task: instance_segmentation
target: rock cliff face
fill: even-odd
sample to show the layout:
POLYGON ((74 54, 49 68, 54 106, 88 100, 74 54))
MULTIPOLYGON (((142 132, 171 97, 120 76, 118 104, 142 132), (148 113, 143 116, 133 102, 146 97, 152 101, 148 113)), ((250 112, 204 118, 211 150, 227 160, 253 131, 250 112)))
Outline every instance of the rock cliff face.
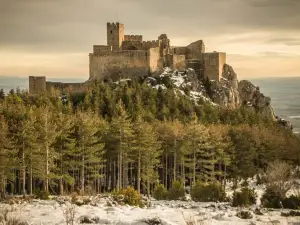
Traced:
POLYGON ((238 82, 237 75, 234 71, 231 66, 225 64, 223 70, 222 76, 219 83, 214 82, 213 85, 214 93, 213 91, 212 99, 214 102, 220 105, 232 108, 238 107, 240 104, 240 99, 238 89, 238 82))
POLYGON ((260 92, 259 87, 254 86, 251 82, 246 80, 238 81, 238 78, 232 67, 230 65, 224 64, 222 76, 219 83, 214 83, 213 88, 214 86, 214 93, 211 99, 216 103, 222 106, 230 107, 231 108, 235 108, 243 105, 249 107, 249 108, 262 113, 266 116, 270 117, 275 120, 274 112, 271 106, 271 99, 268 97, 266 97, 260 92))
POLYGON ((271 104, 271 98, 264 96, 264 94, 260 92, 260 89, 247 80, 238 81, 238 76, 230 65, 225 64, 223 68, 222 76, 219 82, 211 82, 209 87, 203 83, 203 81, 199 80, 197 75, 193 69, 179 70, 174 71, 169 68, 165 68, 164 72, 158 76, 154 77, 149 77, 146 79, 146 83, 154 88, 158 88, 167 89, 167 86, 172 82, 174 91, 179 94, 186 95, 197 104, 201 102, 200 100, 224 107, 232 108, 233 109, 242 106, 248 107, 248 109, 257 112, 259 112, 277 122, 288 129, 292 129, 292 125, 288 122, 276 117, 271 104), (162 80, 169 80, 166 86, 162 80), (188 88, 189 92, 185 92, 188 88))

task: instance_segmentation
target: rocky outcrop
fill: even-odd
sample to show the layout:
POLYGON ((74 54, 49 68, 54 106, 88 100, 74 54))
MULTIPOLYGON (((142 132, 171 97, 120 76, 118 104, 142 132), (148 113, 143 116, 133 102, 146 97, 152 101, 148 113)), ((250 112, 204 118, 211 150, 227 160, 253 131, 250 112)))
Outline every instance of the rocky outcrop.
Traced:
POLYGON ((256 111, 261 113, 266 116, 271 118, 276 121, 275 114, 271 105, 271 98, 269 97, 264 96, 260 91, 259 87, 257 87, 247 80, 243 80, 239 82, 238 87, 238 91, 240 95, 240 100, 242 104, 249 107, 253 107, 256 111))
POLYGON ((238 81, 238 77, 231 66, 227 64, 224 64, 222 75, 219 82, 214 81, 210 82, 200 80, 194 70, 192 69, 173 70, 169 68, 165 68, 162 74, 155 77, 148 77, 145 81, 148 85, 154 88, 159 89, 159 88, 166 89, 172 84, 174 91, 183 95, 186 95, 197 104, 201 104, 201 99, 214 105, 231 108, 236 108, 244 106, 253 111, 258 112, 265 116, 270 118, 275 121, 277 121, 279 125, 284 127, 287 129, 292 129, 291 123, 275 116, 274 110, 271 105, 271 98, 266 96, 260 92, 260 89, 249 81, 245 80, 238 81))
POLYGON ((237 75, 234 71, 231 66, 225 64, 223 68, 223 71, 222 76, 219 82, 214 82, 213 85, 214 92, 213 90, 212 100, 217 104, 232 108, 238 107, 240 105, 240 101, 238 89, 238 82, 237 75))
POLYGON ((213 82, 212 86, 213 88, 213 94, 211 97, 214 102, 222 106, 232 108, 236 108, 241 106, 245 106, 252 110, 260 113, 265 116, 270 118, 278 123, 282 127, 288 130, 292 130, 293 128, 292 124, 288 121, 276 116, 273 109, 271 105, 271 98, 264 95, 257 86, 253 85, 250 81, 244 80, 238 81, 238 77, 231 66, 226 63, 223 68, 222 76, 219 82, 213 82))

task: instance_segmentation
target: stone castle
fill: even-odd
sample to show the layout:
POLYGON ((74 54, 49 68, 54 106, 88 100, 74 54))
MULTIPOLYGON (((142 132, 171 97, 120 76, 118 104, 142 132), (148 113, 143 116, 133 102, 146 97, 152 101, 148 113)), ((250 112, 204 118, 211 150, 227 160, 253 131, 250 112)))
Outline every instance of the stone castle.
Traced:
POLYGON ((93 53, 89 53, 89 80, 84 83, 67 83, 47 82, 45 77, 29 77, 29 93, 34 94, 39 92, 48 91, 53 88, 65 91, 71 91, 76 92, 83 91, 88 85, 89 81, 101 79, 109 76, 113 79, 128 78, 135 76, 146 76, 159 73, 165 67, 169 67, 173 69, 178 69, 193 68, 200 78, 207 78, 211 80, 219 81, 222 74, 224 64, 226 64, 226 53, 216 52, 206 53, 204 42, 199 40, 184 47, 182 46, 174 47, 170 45, 170 41, 166 34, 161 34, 157 40, 147 41, 143 41, 143 35, 124 35, 124 25, 120 23, 107 23, 107 45, 93 45, 93 53))

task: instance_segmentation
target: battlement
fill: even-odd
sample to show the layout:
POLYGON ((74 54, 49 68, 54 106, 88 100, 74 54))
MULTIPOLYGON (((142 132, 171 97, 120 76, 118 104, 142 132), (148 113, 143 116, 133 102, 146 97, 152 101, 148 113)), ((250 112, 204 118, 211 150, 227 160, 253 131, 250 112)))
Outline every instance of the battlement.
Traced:
POLYGON ((125 50, 149 50, 151 48, 155 48, 160 46, 160 41, 156 40, 150 41, 142 41, 144 42, 136 41, 129 41, 127 40, 122 42, 122 49, 125 50))
POLYGON ((111 52, 112 52, 112 46, 100 45, 94 45, 93 48, 93 54, 98 55, 107 54, 111 52))
POLYGON ((160 43, 158 40, 153 40, 151 41, 143 41, 142 43, 142 47, 143 49, 147 49, 159 47, 160 43))
POLYGON ((141 35, 124 35, 124 41, 138 41, 142 42, 143 38, 143 36, 141 35))
POLYGON ((115 28, 119 28, 120 26, 124 26, 124 25, 118 22, 114 23, 115 22, 112 23, 108 22, 107 25, 107 27, 115 28))

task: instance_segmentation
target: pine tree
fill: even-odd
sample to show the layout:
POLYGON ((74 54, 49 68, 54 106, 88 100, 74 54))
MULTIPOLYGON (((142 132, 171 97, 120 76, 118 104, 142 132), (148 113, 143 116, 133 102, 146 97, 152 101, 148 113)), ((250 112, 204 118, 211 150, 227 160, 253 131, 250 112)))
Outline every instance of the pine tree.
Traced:
POLYGON ((45 160, 45 164, 43 176, 42 181, 43 179, 43 185, 44 191, 48 191, 51 179, 52 174, 51 176, 50 172, 54 167, 55 153, 53 148, 53 144, 57 135, 62 131, 58 130, 57 129, 57 114, 48 105, 45 105, 37 109, 37 121, 38 125, 37 125, 39 133, 39 139, 38 137, 39 142, 39 146, 42 156, 45 160))
MULTIPOLYGON (((112 120, 108 134, 107 139, 107 143, 106 150, 110 155, 108 156, 114 163, 117 162, 117 166, 113 166, 118 169, 117 174, 117 183, 116 187, 119 189, 128 186, 127 171, 127 164, 130 160, 129 157, 132 149, 133 139, 133 130, 131 122, 129 117, 124 108, 122 101, 117 102, 116 116, 112 120)), ((114 178, 114 182, 116 181, 114 178)), ((115 175, 115 170, 114 173, 115 175)))
POLYGON ((59 183, 59 191, 60 195, 64 195, 64 184, 73 186, 75 181, 74 177, 70 175, 69 171, 73 168, 72 162, 74 162, 73 156, 75 149, 75 140, 72 135, 74 131, 74 121, 73 117, 60 113, 59 112, 57 123, 57 129, 61 131, 56 137, 55 141, 53 144, 55 151, 57 155, 56 164, 56 169, 55 173, 59 183))
POLYGON ((12 149, 12 145, 8 137, 8 131, 7 124, 5 120, 5 118, 1 117, 0 120, 0 199, 4 199, 6 197, 5 193, 6 193, 5 189, 8 182, 12 182, 14 177, 13 170, 15 168, 16 164, 16 152, 12 149))
POLYGON ((199 179, 203 178, 204 173, 203 168, 203 154, 204 150, 208 147, 208 139, 209 137, 208 130, 204 125, 200 124, 196 116, 194 115, 192 121, 188 124, 187 129, 187 134, 185 138, 185 146, 190 152, 190 156, 188 161, 186 165, 189 168, 190 172, 190 179, 192 184, 195 184, 196 180, 199 179))
POLYGON ((74 125, 74 129, 75 147, 75 155, 78 160, 79 158, 78 164, 79 162, 80 180, 80 189, 83 194, 86 190, 85 187, 88 186, 88 187, 100 176, 99 171, 103 166, 103 150, 104 146, 103 143, 99 142, 97 138, 97 124, 95 124, 96 120, 93 120, 93 114, 89 113, 77 112, 74 125))
POLYGON ((160 144, 158 141, 158 136, 156 132, 153 127, 149 124, 139 119, 135 124, 134 128, 135 134, 135 142, 133 154, 134 159, 137 161, 137 189, 140 194, 141 190, 141 181, 146 189, 149 196, 150 194, 150 184, 155 183, 158 178, 157 174, 157 170, 159 162, 159 158, 161 153, 160 148, 160 144))

